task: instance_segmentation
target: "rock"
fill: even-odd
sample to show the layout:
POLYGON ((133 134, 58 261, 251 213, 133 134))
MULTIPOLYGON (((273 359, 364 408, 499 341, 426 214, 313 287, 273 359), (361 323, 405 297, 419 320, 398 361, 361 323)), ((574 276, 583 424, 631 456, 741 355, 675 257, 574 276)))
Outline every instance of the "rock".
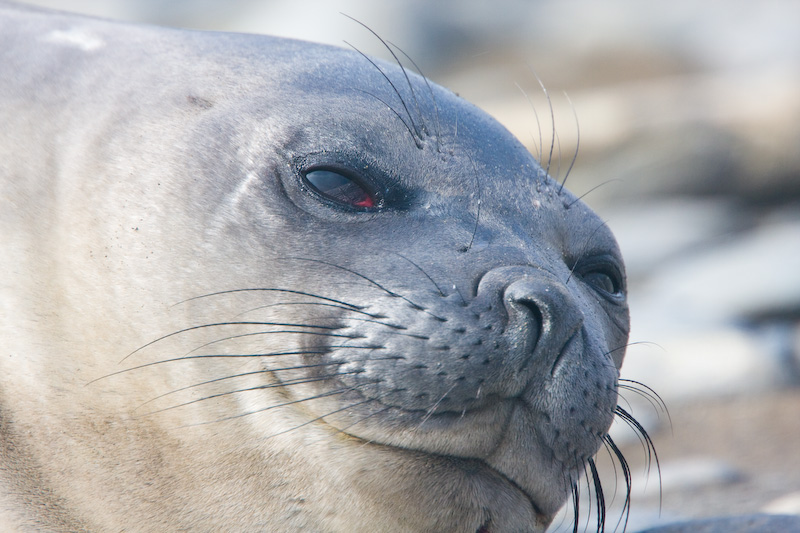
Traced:
POLYGON ((763 512, 774 514, 785 514, 800 515, 800 492, 794 492, 779 498, 771 502, 763 508, 763 512))

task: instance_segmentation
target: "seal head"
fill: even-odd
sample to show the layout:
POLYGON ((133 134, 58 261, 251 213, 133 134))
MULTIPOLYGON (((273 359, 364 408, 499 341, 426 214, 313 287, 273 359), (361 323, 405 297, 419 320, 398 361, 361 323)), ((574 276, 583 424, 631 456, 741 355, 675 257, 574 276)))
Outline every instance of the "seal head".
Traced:
MULTIPOLYGON (((3 293, 21 318, 3 319, 2 337, 15 357, 26 354, 26 365, 5 359, 2 405, 12 423, 2 445, 27 450, 40 477, 13 474, 4 482, 29 500, 44 497, 37 487, 48 486, 50 513, 36 518, 43 524, 109 529, 137 523, 143 528, 231 528, 250 531, 543 531, 568 497, 586 462, 602 444, 616 408, 618 375, 629 330, 623 261, 611 233, 593 212, 548 175, 520 143, 494 120, 452 93, 404 69, 343 49, 268 37, 168 30, 2 8, 2 62, 15 76, 0 83, 2 121, 11 126, 0 138, 3 192, 13 203, 3 216, 5 272, 12 272, 3 293)), ((18 503, 23 521, 40 512, 18 503)), ((10 473, 27 469, 20 458, 6 467, 10 473)))

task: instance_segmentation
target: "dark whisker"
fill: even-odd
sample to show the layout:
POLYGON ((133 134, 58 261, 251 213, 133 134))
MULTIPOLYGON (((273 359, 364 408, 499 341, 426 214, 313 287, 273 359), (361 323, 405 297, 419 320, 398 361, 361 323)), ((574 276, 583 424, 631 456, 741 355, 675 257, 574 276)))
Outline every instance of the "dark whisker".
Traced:
POLYGON ((547 164, 545 170, 546 174, 550 174, 550 169, 555 146, 556 131, 555 124, 555 114, 550 95, 541 79, 535 71, 530 69, 537 80, 547 100, 550 112, 552 129, 551 136, 551 140, 547 164))
MULTIPOLYGON (((643 446, 646 454, 647 466, 649 472, 654 459, 659 479, 661 478, 660 464, 655 445, 646 429, 629 413, 619 406, 615 407, 615 413, 633 429, 639 434, 644 441, 643 446)), ((659 499, 661 500, 662 496, 660 482, 659 485, 659 499)))
POLYGON ((436 146, 437 152, 441 151, 440 139, 441 135, 440 118, 437 104, 434 92, 428 78, 423 73, 414 60, 398 46, 390 42, 390 44, 399 50, 408 60, 413 65, 417 72, 423 79, 427 87, 431 97, 431 101, 434 109, 435 123, 436 128, 435 132, 436 140, 436 146))
POLYGON ((470 250, 474 242, 479 225, 482 202, 482 190, 478 172, 475 163, 471 156, 468 153, 467 156, 471 164, 476 184, 477 202, 477 207, 476 211, 475 222, 469 244, 463 251, 466 253, 470 250))
POLYGON ((395 85, 384 71, 368 56, 359 50, 349 42, 343 41, 349 46, 367 60, 371 64, 373 65, 389 84, 399 99, 408 117, 409 122, 414 131, 411 134, 417 148, 422 148, 421 138, 419 130, 401 94, 395 85))
MULTIPOLYGON (((206 396, 167 407, 143 414, 142 417, 149 416, 186 406, 199 402, 227 396, 240 393, 279 388, 322 381, 346 374, 351 374, 358 373, 358 371, 338 373, 321 376, 316 376, 312 378, 305 378, 255 386, 246 388, 233 390, 206 396)), ((271 370, 265 370, 261 372, 267 373, 274 372, 271 370)))
POLYGON ((604 440, 605 442, 616 457, 622 471, 626 486, 626 493, 625 502, 615 529, 616 530, 623 521, 624 517, 623 533, 626 529, 629 518, 632 488, 632 480, 630 467, 622 452, 617 446, 609 435, 605 435, 604 440))
POLYGON ((578 533, 579 524, 580 506, 580 491, 578 482, 577 481, 572 484, 573 508, 573 533, 578 533))
POLYGON ((541 167, 543 155, 543 137, 540 118, 535 106, 528 93, 518 84, 518 83, 514 83, 522 93, 526 99, 534 114, 538 130, 538 146, 537 146, 534 138, 534 146, 537 150, 536 157, 541 167))
POLYGON ((205 343, 189 351, 186 355, 192 354, 197 351, 212 345, 236 339, 254 336, 270 335, 275 334, 291 334, 312 335, 336 338, 355 339, 360 339, 365 337, 362 335, 351 335, 323 332, 314 332, 290 330, 278 330, 274 331, 262 331, 228 336, 205 343))
MULTIPOLYGON (((305 426, 323 419, 334 414, 355 408, 355 407, 369 403, 376 399, 366 399, 359 402, 354 403, 327 413, 307 421, 294 427, 266 437, 268 439, 293 431, 305 426)), ((356 388, 355 386, 337 393, 344 393, 356 388)), ((378 381, 365 384, 359 386, 374 384, 378 381)), ((361 419, 358 423, 362 422, 369 416, 361 419)), ((389 408, 386 408, 378 412, 383 412, 389 408)), ((352 424, 349 428, 356 424, 352 424)))
MULTIPOLYGON (((86 383, 86 387, 98 381, 129 372, 157 365, 180 361, 220 358, 228 358, 232 359, 237 358, 270 357, 274 357, 288 355, 319 355, 328 353, 328 349, 319 351, 295 351, 247 354, 215 354, 189 355, 157 361, 139 365, 111 373, 94 379, 86 383)), ((348 346, 348 348, 361 348, 359 347, 352 347, 348 346)))
POLYGON ((606 511, 606 506, 605 499, 599 474, 595 462, 591 457, 587 461, 590 468, 595 495, 597 503, 597 529, 598 533, 605 531, 606 511))
POLYGON ((297 258, 295 259, 324 264, 345 271, 366 281, 384 292, 390 296, 399 298, 406 302, 415 309, 426 313, 438 320, 443 322, 447 320, 432 313, 425 308, 405 297, 388 289, 370 278, 358 272, 343 266, 328 262, 323 260, 307 258, 297 258))
MULTIPOLYGON (((362 22, 346 14, 342 13, 343 15, 357 23, 366 29, 375 36, 392 56, 400 69, 405 79, 413 99, 415 107, 421 123, 424 132, 426 129, 422 113, 421 114, 419 103, 413 85, 410 80, 407 70, 394 52, 392 48, 384 39, 368 26, 362 22)), ((420 131, 417 131, 418 135, 421 139, 420 131)), ((400 96, 399 92, 396 91, 399 97, 400 96)))
MULTIPOLYGON (((264 369, 236 374, 213 379, 197 383, 176 389, 170 391, 159 395, 144 402, 138 406, 135 411, 142 407, 159 399, 187 390, 215 383, 238 378, 262 374, 268 374, 274 372, 294 370, 300 370, 318 367, 329 366, 335 366, 344 364, 343 360, 333 362, 302 365, 271 369, 264 369)), ((374 359, 363 359, 359 361, 368 361, 374 359)))
POLYGON ((630 391, 640 396, 648 401, 653 407, 656 412, 662 411, 666 413, 669 424, 672 426, 672 422, 670 414, 666 404, 659 394, 654 391, 653 389, 642 383, 637 381, 626 379, 619 379, 620 383, 619 388, 630 391), (633 385, 622 384, 624 383, 630 383, 633 385))
POLYGON ((440 297, 446 297, 446 295, 441 288, 425 270, 416 263, 410 259, 403 255, 397 252, 394 252, 394 255, 396 255, 403 259, 419 270, 436 288, 438 292, 440 297))
MULTIPOLYGON (((222 418, 212 421, 186 425, 180 427, 191 427, 223 422, 240 418, 278 408, 301 403, 332 396, 344 394, 357 388, 378 383, 381 381, 377 380, 376 381, 345 388, 330 391, 313 396, 296 400, 289 401, 259 409, 222 418)), ((293 430, 299 428, 311 422, 310 421, 291 429, 293 430)), ((324 416, 328 416, 339 411, 337 410, 324 416)), ((282 434, 279 433, 266 438, 270 438, 282 434)), ((314 420, 317 420, 324 417, 320 417, 314 420)), ((371 400, 365 400, 363 403, 371 400)))
MULTIPOLYGON (((588 195, 592 192, 610 183, 617 181, 624 182, 624 180, 618 178, 614 178, 606 181, 597 185, 581 195, 571 202, 565 205, 566 208, 569 208, 588 195)), ((570 170, 576 160, 574 159, 570 166, 570 170)), ((565 176, 564 184, 562 182, 562 189, 563 187, 567 176, 565 176)), ((577 158, 577 152, 574 157, 577 158)), ((570 171, 569 169, 567 175, 570 171)))
POLYGON ((243 292, 276 292, 300 295, 322 300, 330 302, 358 310, 364 307, 352 304, 339 300, 326 297, 303 291, 277 288, 247 288, 245 289, 236 289, 220 291, 215 292, 193 297, 181 301, 173 305, 173 307, 181 304, 200 299, 227 294, 243 292))
MULTIPOLYGON (((286 402, 244 413, 223 418, 210 422, 199 423, 193 425, 205 425, 213 423, 222 422, 243 417, 277 408, 332 396, 341 395, 359 388, 380 383, 381 380, 376 380, 349 387, 334 390, 306 398, 286 402)), ((327 416, 373 401, 371 398, 333 411, 303 423, 288 430, 271 435, 265 438, 272 438, 281 434, 293 431, 311 423, 322 419, 327 416)))
POLYGON ((564 94, 572 110, 576 125, 576 144, 573 156, 560 187, 559 194, 562 192, 566 182, 573 168, 578 156, 580 145, 580 129, 577 112, 574 105, 565 90, 564 94))
POLYGON ((359 88, 355 88, 356 91, 361 92, 370 96, 381 102, 383 104, 391 111, 392 111, 403 124, 410 134, 415 141, 418 147, 420 147, 416 140, 415 134, 411 127, 398 111, 393 108, 390 104, 378 96, 368 91, 363 90, 359 88))
POLYGON ((138 348, 119 361, 120 364, 133 355, 152 345, 168 338, 182 334, 191 331, 207 328, 248 325, 271 326, 287 327, 308 328, 330 330, 335 330, 341 328, 330 326, 326 326, 306 324, 287 323, 256 321, 232 321, 228 322, 223 322, 199 325, 186 328, 162 336, 138 348))

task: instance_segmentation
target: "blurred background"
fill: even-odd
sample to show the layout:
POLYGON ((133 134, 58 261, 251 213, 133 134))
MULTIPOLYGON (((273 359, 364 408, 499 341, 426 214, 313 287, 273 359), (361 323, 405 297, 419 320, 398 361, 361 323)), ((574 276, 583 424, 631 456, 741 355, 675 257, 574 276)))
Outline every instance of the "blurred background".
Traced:
MULTIPOLYGON (((566 185, 595 209, 616 233, 627 261, 633 330, 622 378, 643 382, 659 394, 668 407, 668 414, 647 396, 623 390, 622 407, 633 411, 654 439, 660 462, 660 479, 654 464, 647 476, 647 456, 635 434, 622 426, 611 430, 631 463, 635 491, 628 531, 678 519, 768 511, 800 514, 800 3, 795 0, 675 0, 657 3, 628 0, 414 0, 377 2, 373 0, 174 0, 53 0, 28 3, 118 19, 200 29, 266 33, 346 46, 345 39, 367 53, 386 58, 388 54, 367 31, 341 13, 357 18, 408 53, 427 76, 488 111, 545 160, 555 130, 557 143, 550 171, 562 179, 579 142, 579 156, 566 185), (553 126, 548 100, 536 77, 548 90, 555 118, 553 126)), ((621 473, 614 475, 610 461, 603 465, 606 495, 619 515, 625 491, 621 473)), ((572 531, 568 514, 554 523, 554 530, 572 531)))

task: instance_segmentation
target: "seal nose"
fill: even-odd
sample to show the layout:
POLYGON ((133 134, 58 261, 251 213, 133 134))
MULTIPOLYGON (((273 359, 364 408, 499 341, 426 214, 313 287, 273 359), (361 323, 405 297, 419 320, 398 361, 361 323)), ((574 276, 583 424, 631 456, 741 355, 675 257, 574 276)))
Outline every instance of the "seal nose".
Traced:
POLYGON ((506 266, 489 271, 481 280, 478 291, 481 297, 500 298, 507 314, 507 319, 502 336, 508 349, 506 356, 506 370, 513 373, 514 380, 519 385, 530 380, 533 374, 542 375, 553 372, 565 347, 582 328, 584 317, 577 302, 564 283, 549 272, 526 266, 506 266))
POLYGON ((564 284, 549 274, 537 271, 533 274, 525 276, 510 283, 504 291, 503 300, 509 316, 506 331, 515 352, 514 357, 522 358, 521 367, 532 365, 538 369, 553 369, 563 348, 580 329, 583 323, 583 316, 572 296, 564 284))

